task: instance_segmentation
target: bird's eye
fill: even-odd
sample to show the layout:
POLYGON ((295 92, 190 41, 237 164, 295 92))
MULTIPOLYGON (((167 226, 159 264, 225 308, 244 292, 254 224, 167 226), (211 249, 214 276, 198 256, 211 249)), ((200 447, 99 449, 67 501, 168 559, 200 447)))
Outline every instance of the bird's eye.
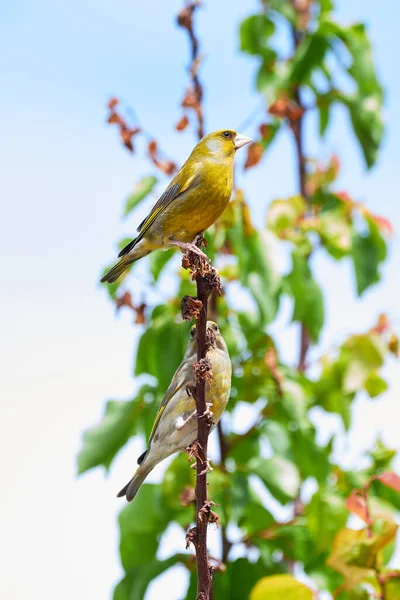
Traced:
POLYGON ((216 325, 214 325, 214 329, 217 333, 218 329, 218 326, 216 325))
POLYGON ((224 131, 222 134, 224 138, 229 139, 232 137, 231 132, 227 131, 224 131))
POLYGON ((196 328, 192 328, 190 331, 191 338, 192 337, 194 337, 196 333, 196 328))

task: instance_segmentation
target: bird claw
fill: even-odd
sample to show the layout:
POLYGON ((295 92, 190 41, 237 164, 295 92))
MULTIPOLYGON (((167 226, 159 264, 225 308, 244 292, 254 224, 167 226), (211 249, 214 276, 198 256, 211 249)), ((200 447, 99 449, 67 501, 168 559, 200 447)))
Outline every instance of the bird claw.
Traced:
POLYGON ((183 419, 180 417, 175 424, 175 428, 179 431, 183 429, 186 424, 194 417, 197 415, 196 411, 195 411, 189 415, 186 419, 183 419))
POLYGON ((205 467, 201 472, 196 475, 199 476, 206 474, 208 472, 214 471, 210 464, 210 460, 208 457, 205 462, 205 467))
POLYGON ((186 247, 186 253, 192 252, 208 262, 209 264, 209 259, 207 255, 199 248, 196 246, 194 242, 190 242, 185 245, 186 247))
POLYGON ((214 405, 211 403, 206 403, 206 408, 205 412, 198 418, 210 417, 211 419, 213 416, 213 412, 209 409, 214 405))

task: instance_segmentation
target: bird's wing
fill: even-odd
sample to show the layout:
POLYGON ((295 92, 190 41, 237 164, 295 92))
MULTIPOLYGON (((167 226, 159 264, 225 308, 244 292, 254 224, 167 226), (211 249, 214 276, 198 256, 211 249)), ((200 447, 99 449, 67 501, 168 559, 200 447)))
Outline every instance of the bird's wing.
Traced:
POLYGON ((163 212, 166 207, 184 193, 189 191, 196 186, 199 180, 200 176, 197 169, 192 169, 192 173, 187 177, 185 177, 187 167, 186 169, 181 170, 175 178, 171 182, 165 191, 158 200, 147 217, 142 222, 137 229, 139 235, 121 250, 118 256, 121 257, 129 253, 132 248, 140 241, 159 215, 163 212))
POLYGON ((185 386, 189 383, 189 379, 187 375, 188 367, 191 371, 191 366, 190 360, 184 360, 178 368, 168 388, 162 401, 156 416, 151 433, 149 439, 149 446, 156 432, 159 423, 164 411, 172 398, 185 386))

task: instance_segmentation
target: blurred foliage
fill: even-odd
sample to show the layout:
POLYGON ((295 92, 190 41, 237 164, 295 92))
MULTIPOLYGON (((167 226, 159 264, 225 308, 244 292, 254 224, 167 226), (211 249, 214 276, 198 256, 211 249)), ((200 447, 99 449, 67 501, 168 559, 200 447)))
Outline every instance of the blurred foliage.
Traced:
MULTIPOLYGON (((359 296, 379 281, 392 225, 385 219, 372 214, 364 205, 334 187, 341 163, 335 155, 324 165, 301 154, 305 167, 303 189, 292 197, 275 199, 267 208, 266 225, 255 228, 244 191, 238 189, 221 219, 207 233, 209 255, 220 272, 225 293, 211 307, 228 345, 233 365, 232 394, 226 413, 237 414, 245 404, 253 411, 253 421, 247 432, 238 432, 228 414, 222 419, 221 460, 209 478, 209 497, 219 504, 224 567, 217 558, 213 584, 213 599, 249 600, 311 600, 316 589, 328 592, 340 600, 379 598, 400 599, 400 572, 387 568, 394 549, 396 531, 395 514, 400 508, 400 481, 390 468, 397 453, 378 440, 368 455, 369 467, 356 471, 344 469, 332 459, 333 438, 321 445, 312 414, 313 409, 338 415, 346 432, 352 425, 352 404, 361 394, 377 399, 387 388, 383 367, 390 355, 398 356, 398 340, 384 314, 364 332, 355 332, 334 349, 314 349, 319 355, 309 370, 286 364, 268 330, 278 315, 283 297, 292 305, 292 320, 301 324, 311 344, 319 341, 325 320, 324 294, 313 270, 313 255, 323 252, 336 261, 349 260, 359 296), (276 272, 273 248, 281 245, 291 258, 287 272, 276 272), (283 506, 292 507, 292 518, 286 522, 277 522, 270 497, 283 506), (239 293, 248 299, 249 310, 239 310, 235 298, 239 293), (359 529, 349 529, 349 514, 357 515, 359 529), (292 574, 301 572, 309 577, 300 582, 292 574), (304 492, 311 482, 313 494, 304 492)), ((257 62, 256 86, 266 103, 267 115, 257 127, 258 138, 248 151, 245 168, 254 168, 272 148, 273 140, 284 131, 295 136, 306 112, 319 119, 320 136, 326 135, 334 104, 341 104, 349 112, 351 128, 369 168, 375 163, 383 135, 382 114, 383 91, 376 75, 368 34, 362 22, 345 27, 335 21, 332 0, 263 0, 259 13, 248 16, 239 27, 240 48, 257 62), (283 26, 293 38, 293 53, 288 57, 278 51, 277 33, 283 26)), ((195 290, 186 272, 179 269, 175 294, 156 306, 135 306, 127 291, 129 275, 108 288, 111 300, 136 312, 136 323, 143 323, 133 374, 148 379, 131 400, 107 402, 102 420, 85 433, 77 462, 80 474, 101 464, 107 469, 131 436, 149 437, 157 407, 183 354, 189 326, 178 322, 180 297, 195 290)), ((194 600, 196 585, 195 566, 191 550, 161 560, 156 556, 161 536, 172 522, 186 531, 194 519, 193 489, 195 476, 183 454, 172 460, 160 485, 145 484, 133 503, 123 508, 119 518, 121 563, 126 574, 115 590, 114 600, 142 600, 151 581, 175 564, 185 565, 190 576, 186 600, 194 600)), ((109 122, 118 125, 124 145, 133 153, 132 137, 140 134, 139 127, 128 127, 118 111, 118 99, 109 102, 109 122)), ((156 175, 142 177, 125 203, 124 214, 129 214, 157 185, 156 175)), ((154 253, 147 264, 156 290, 174 251, 154 253)), ((174 164, 159 158, 155 141, 149 150, 150 162, 162 172, 173 172, 174 164)), ((182 107, 200 110, 187 93, 182 107)), ((185 115, 176 127, 181 132, 189 121, 185 115)))

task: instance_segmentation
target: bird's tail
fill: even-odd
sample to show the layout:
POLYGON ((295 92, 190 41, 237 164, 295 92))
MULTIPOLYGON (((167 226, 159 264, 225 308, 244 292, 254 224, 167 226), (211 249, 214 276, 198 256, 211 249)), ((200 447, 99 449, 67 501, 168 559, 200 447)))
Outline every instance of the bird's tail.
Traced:
POLYGON ((120 276, 130 265, 151 252, 151 250, 146 250, 138 245, 133 251, 126 255, 122 257, 120 261, 108 271, 105 274, 101 279, 100 282, 114 283, 120 276))
POLYGON ((128 502, 132 501, 135 497, 140 487, 146 478, 155 466, 154 464, 146 463, 146 461, 143 461, 136 471, 133 477, 124 488, 123 487, 117 495, 117 497, 121 497, 125 496, 128 502))

